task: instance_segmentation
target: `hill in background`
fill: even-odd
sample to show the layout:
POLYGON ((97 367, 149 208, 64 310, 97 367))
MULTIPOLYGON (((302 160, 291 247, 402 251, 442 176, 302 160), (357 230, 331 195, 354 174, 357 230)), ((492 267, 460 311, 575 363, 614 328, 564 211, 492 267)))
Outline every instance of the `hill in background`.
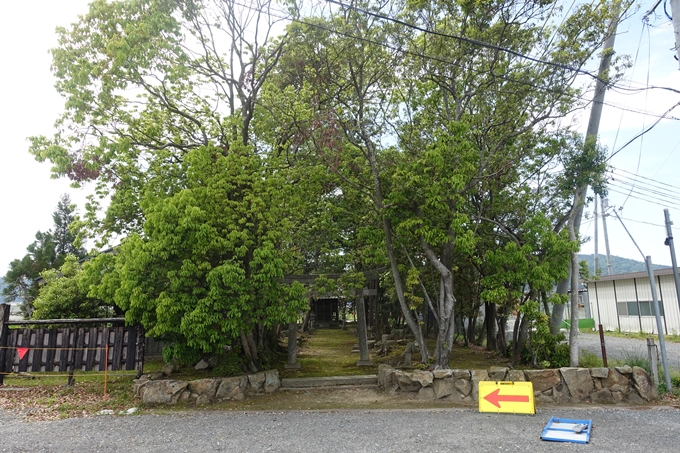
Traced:
MULTIPOLYGON (((612 255, 611 258, 613 274, 623 274, 637 272, 646 272, 645 262, 625 258, 612 255)), ((588 264, 588 268, 591 275, 595 275, 594 268, 594 255, 592 254, 587 255, 583 254, 579 254, 578 257, 579 261, 586 261, 588 264)), ((598 266, 601 270, 601 275, 608 275, 607 268, 606 255, 598 255, 598 266)), ((653 269, 663 269, 670 266, 658 265, 653 264, 653 269)))

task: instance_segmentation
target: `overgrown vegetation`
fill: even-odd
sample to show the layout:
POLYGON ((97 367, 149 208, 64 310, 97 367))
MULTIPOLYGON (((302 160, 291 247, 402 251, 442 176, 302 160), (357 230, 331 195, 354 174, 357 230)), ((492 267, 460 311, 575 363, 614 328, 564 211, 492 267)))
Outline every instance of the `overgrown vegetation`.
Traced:
POLYGON ((58 29, 59 44, 52 52, 56 87, 66 104, 52 137, 32 137, 30 151, 38 161, 51 161, 54 177, 67 177, 76 185, 92 183, 97 191, 73 226, 102 249, 122 238, 115 255, 101 254, 82 270, 83 281, 49 279, 47 293, 81 298, 62 305, 89 309, 94 300, 117 304, 129 323, 138 323, 167 345, 165 357, 191 363, 204 355, 239 350, 249 371, 261 369, 278 354, 277 333, 308 310, 307 290, 283 279, 284 274, 347 272, 346 287, 356 288, 364 270, 387 267, 374 316, 376 328, 406 326, 421 347, 427 343, 421 327, 434 335, 434 346, 420 348, 420 362, 444 369, 451 365, 456 327, 465 325, 464 344, 485 344, 489 350, 543 365, 563 364, 562 344, 546 335, 544 313, 558 316, 565 298, 550 296, 555 283, 566 278, 570 255, 579 248, 573 225, 584 200, 573 194, 576 188, 599 182, 606 169, 603 150, 558 124, 561 117, 587 104, 577 77, 580 70, 601 48, 614 12, 611 1, 570 5, 564 17, 554 14, 564 3, 509 0, 479 4, 465 1, 360 1, 348 7, 309 8, 296 0, 286 1, 284 13, 275 1, 190 0, 93 2, 87 14, 68 28, 58 29), (505 343, 506 321, 514 314, 516 321, 510 351, 505 343), (473 43, 482 41, 512 51, 488 51, 473 43), (520 57, 523 53, 543 56, 545 64, 520 57), (398 17, 402 22, 377 20, 375 13, 398 17), (449 32, 467 39, 450 46, 449 32), (483 310, 485 325, 477 330, 483 310))

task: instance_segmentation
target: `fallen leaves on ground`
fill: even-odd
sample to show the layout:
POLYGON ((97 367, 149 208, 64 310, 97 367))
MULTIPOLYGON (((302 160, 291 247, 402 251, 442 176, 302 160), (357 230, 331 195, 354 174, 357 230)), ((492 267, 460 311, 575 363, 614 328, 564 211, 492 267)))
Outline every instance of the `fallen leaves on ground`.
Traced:
POLYGON ((73 387, 67 387, 59 385, 49 386, 37 386, 22 388, 0 387, 0 410, 5 410, 20 416, 28 421, 43 421, 77 417, 85 417, 93 415, 102 408, 115 409, 128 409, 122 407, 118 408, 115 404, 107 404, 104 400, 101 392, 93 392, 89 385, 77 384, 73 387))

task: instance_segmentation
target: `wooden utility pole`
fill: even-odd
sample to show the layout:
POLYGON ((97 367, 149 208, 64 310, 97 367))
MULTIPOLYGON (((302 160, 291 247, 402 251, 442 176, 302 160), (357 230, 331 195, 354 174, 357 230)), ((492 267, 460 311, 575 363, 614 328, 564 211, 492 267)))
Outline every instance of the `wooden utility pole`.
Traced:
MULTIPOLYGON (((607 85, 605 81, 608 77, 608 73, 612 57, 621 6, 618 2, 614 6, 615 10, 612 22, 609 27, 609 34, 603 46, 594 95, 586 134, 585 147, 592 141, 597 142, 600 121, 602 113, 607 85)), ((578 239, 588 185, 586 184, 577 188, 574 194, 573 209, 576 211, 572 214, 574 233, 578 239)), ((551 329, 553 334, 558 334, 564 313, 564 304, 554 304, 551 320, 551 329)), ((570 278, 568 277, 557 284, 557 294, 567 294, 570 284, 570 278)), ((578 272, 578 268, 574 269, 572 265, 571 272, 578 272)), ((577 294, 578 288, 570 288, 577 294)), ((578 325, 571 327, 577 329, 578 325)))

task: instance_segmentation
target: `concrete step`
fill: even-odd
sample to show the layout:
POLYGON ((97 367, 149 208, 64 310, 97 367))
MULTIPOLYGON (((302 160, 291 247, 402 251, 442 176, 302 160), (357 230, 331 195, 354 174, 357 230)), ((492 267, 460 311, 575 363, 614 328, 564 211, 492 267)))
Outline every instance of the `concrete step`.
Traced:
POLYGON ((292 389, 302 389, 325 388, 339 387, 372 386, 376 386, 378 382, 377 375, 356 375, 354 376, 341 376, 321 377, 299 378, 285 378, 281 379, 281 390, 292 389))

